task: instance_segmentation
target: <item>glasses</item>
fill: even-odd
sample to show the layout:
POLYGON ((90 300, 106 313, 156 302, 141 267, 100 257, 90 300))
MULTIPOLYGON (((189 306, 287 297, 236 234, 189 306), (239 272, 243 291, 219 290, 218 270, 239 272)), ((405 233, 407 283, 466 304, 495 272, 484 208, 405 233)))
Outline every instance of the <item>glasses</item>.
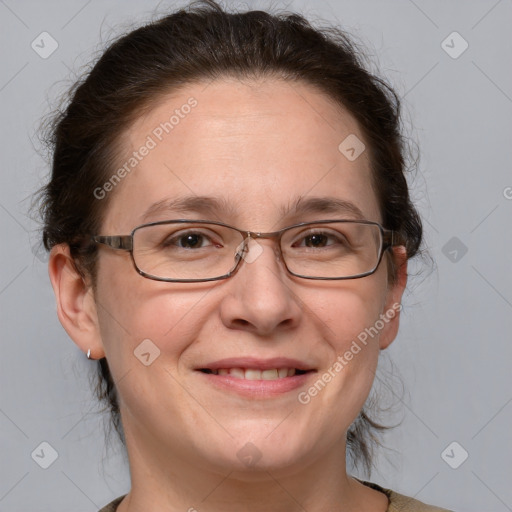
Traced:
POLYGON ((277 240, 280 256, 288 272, 294 276, 305 279, 332 280, 353 279, 368 276, 377 270, 384 252, 393 246, 404 245, 404 239, 399 233, 385 229, 375 221, 331 220, 308 222, 293 225, 275 232, 265 233, 246 231, 218 222, 202 220, 188 220, 181 219, 149 223, 136 227, 128 236, 91 236, 92 242, 106 245, 114 249, 129 251, 135 268, 140 275, 153 280, 172 282, 200 282, 227 279, 237 271, 243 259, 250 263, 263 251, 254 239, 265 238, 277 240))

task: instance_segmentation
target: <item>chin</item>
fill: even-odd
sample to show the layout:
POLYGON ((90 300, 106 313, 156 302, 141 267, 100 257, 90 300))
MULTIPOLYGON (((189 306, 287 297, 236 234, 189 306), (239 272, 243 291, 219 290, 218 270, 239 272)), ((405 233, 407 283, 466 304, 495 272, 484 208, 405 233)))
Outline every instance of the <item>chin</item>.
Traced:
POLYGON ((264 429, 264 433, 257 435, 246 433, 242 436, 236 436, 224 445, 217 448, 214 455, 211 450, 203 456, 224 473, 231 472, 236 473, 236 478, 245 481, 251 481, 268 480, 269 475, 293 473, 300 468, 304 467, 305 460, 313 447, 307 443, 291 436, 278 436, 278 439, 274 439, 273 434, 268 435, 271 429, 264 429))

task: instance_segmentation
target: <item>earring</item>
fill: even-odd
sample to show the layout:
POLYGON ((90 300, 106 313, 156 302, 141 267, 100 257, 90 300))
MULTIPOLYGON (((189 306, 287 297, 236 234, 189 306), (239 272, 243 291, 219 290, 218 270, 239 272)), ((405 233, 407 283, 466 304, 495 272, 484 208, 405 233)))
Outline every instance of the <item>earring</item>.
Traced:
POLYGON ((89 347, 87 354, 87 358, 90 359, 91 359, 91 350, 89 347))

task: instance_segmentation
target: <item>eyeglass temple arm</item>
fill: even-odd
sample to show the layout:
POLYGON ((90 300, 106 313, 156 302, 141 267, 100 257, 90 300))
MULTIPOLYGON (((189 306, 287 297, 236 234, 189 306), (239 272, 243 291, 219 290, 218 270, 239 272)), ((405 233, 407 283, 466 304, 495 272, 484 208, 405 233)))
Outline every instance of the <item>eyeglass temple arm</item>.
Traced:
POLYGON ((396 246, 406 245, 406 240, 404 236, 400 233, 396 231, 389 230, 385 230, 383 236, 383 240, 385 248, 396 246))
POLYGON ((131 251, 133 247, 133 239, 131 235, 127 235, 123 236, 92 236, 92 241, 106 245, 114 249, 122 250, 131 251))

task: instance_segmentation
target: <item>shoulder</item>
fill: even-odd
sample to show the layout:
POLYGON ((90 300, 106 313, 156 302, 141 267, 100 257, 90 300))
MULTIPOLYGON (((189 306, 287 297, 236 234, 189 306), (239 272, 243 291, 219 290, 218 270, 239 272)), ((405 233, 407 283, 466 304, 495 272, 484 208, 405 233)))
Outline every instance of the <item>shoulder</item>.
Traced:
POLYGON ((429 505, 419 501, 413 498, 402 495, 388 489, 389 493, 390 504, 387 512, 398 512, 406 510, 409 512, 451 512, 446 509, 435 506, 429 505))
MULTIPOLYGON (((426 504, 410 497, 405 496, 388 489, 386 489, 374 483, 361 480, 358 481, 374 489, 384 493, 388 497, 390 502, 387 512, 451 512, 449 510, 426 504)), ((125 496, 123 495, 111 502, 100 510, 99 512, 116 512, 118 506, 125 496)))
POLYGON ((389 504, 387 512, 405 512, 403 511, 412 512, 452 512, 446 509, 426 504, 410 497, 405 496, 389 489, 386 489, 376 484, 358 479, 362 483, 374 489, 384 493, 389 499, 389 504))
POLYGON ((106 506, 99 510, 99 512, 115 512, 123 499, 126 495, 124 495, 117 498, 113 501, 106 505, 106 506))

